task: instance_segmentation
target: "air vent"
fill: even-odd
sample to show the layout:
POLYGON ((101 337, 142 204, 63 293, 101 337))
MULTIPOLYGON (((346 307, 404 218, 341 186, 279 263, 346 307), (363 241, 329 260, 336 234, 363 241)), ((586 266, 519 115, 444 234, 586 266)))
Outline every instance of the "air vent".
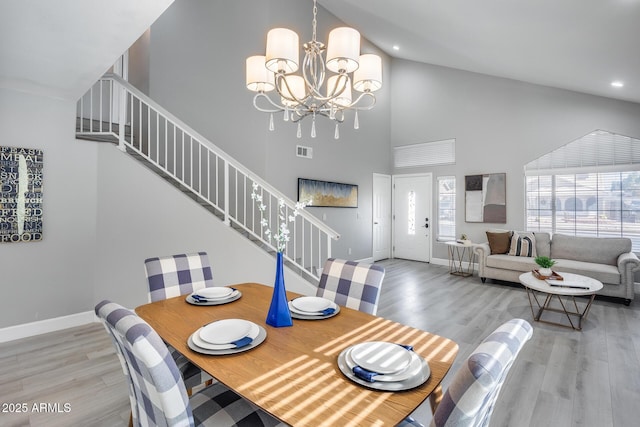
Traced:
POLYGON ((307 147, 299 145, 297 145, 296 148, 297 157, 300 157, 307 158, 311 159, 313 155, 313 150, 311 147, 307 147))

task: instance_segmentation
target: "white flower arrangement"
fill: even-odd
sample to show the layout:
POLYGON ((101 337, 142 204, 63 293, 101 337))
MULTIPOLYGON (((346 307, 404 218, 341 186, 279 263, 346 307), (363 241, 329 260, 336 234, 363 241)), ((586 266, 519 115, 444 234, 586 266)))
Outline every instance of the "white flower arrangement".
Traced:
MULTIPOLYGON (((288 228, 288 222, 294 222, 299 213, 305 207, 311 204, 311 202, 297 202, 291 215, 286 216, 285 211, 285 202, 281 197, 278 201, 278 214, 279 224, 277 232, 273 233, 269 227, 268 219, 262 216, 260 223, 265 235, 268 240, 274 240, 278 252, 284 252, 289 239, 290 232, 288 228)), ((258 210, 262 213, 266 212, 267 207, 264 203, 262 194, 259 194, 260 185, 253 181, 251 198, 257 205, 258 210)))

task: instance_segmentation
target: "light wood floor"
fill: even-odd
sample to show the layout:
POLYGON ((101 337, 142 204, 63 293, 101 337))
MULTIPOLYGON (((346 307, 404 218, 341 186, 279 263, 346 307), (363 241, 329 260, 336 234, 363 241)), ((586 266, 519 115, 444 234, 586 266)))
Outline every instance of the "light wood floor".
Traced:
MULTIPOLYGON (((534 322, 534 335, 519 356, 502 391, 490 426, 521 427, 575 426, 614 427, 637 426, 640 413, 640 295, 629 307, 611 302, 596 300, 582 332, 534 322)), ((7 413, 8 407, 0 407, 0 426, 125 426, 128 419, 129 403, 123 374, 109 338, 100 324, 93 324, 0 345, 0 404, 27 403, 28 413, 7 413), (33 403, 49 403, 48 412, 33 412, 33 403), (65 412, 65 403, 69 404, 69 411, 65 412)), ((451 338, 461 346, 458 359, 444 383, 445 388, 462 361, 484 337, 503 322, 516 316, 532 321, 526 292, 518 287, 489 283, 483 285, 477 277, 461 278, 449 275, 445 267, 399 260, 388 260, 379 263, 387 269, 378 315, 451 338)), ((425 424, 430 422, 430 412, 426 403, 416 411, 415 417, 425 424)))

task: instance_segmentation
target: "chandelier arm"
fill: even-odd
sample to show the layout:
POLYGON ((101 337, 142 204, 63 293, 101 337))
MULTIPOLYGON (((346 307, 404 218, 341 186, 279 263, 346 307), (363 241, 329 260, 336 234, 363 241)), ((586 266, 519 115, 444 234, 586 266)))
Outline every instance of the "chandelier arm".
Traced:
POLYGON ((341 124, 344 120, 344 113, 340 119, 336 118, 331 118, 328 112, 323 111, 319 110, 314 111, 306 111, 303 113, 298 112, 300 111, 295 111, 296 115, 290 119, 293 123, 297 123, 308 116, 316 114, 314 115, 318 116, 319 115, 330 119, 341 124))
POLYGON ((253 99, 253 104, 256 109, 262 112, 267 112, 272 113, 285 111, 285 107, 277 104, 267 95, 263 92, 257 92, 253 99), (258 99, 266 99, 268 103, 272 105, 276 109, 270 109, 264 108, 258 105, 258 99))
POLYGON ((371 92, 363 92, 350 105, 343 108, 349 110, 357 110, 362 111, 371 110, 375 106, 376 102, 376 95, 371 92), (363 106, 356 106, 360 101, 366 97, 370 98, 369 99, 370 103, 371 104, 363 106))
POLYGON ((315 97, 322 96, 319 92, 319 88, 323 85, 325 77, 325 65, 322 53, 325 48, 323 44, 313 40, 304 44, 305 54, 302 66, 302 75, 308 90, 315 97))
POLYGON ((306 75, 303 75, 310 91, 315 99, 324 104, 328 101, 330 101, 339 96, 345 91, 348 86, 349 78, 348 74, 344 73, 340 73, 338 78, 338 82, 334 88, 333 92, 324 97, 318 90, 318 88, 311 86, 306 77, 306 75), (338 85, 341 80, 343 83, 342 85, 338 85))

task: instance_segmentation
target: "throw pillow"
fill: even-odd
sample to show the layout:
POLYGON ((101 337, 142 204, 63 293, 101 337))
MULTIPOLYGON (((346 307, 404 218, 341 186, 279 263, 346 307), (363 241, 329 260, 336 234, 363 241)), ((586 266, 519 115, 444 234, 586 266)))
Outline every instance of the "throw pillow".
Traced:
POLYGON ((511 240, 511 244, 509 252, 509 255, 513 256, 530 257, 536 257, 536 246, 534 233, 522 233, 514 232, 511 240))
POLYGON ((486 233, 488 241, 490 248, 491 255, 496 254, 505 254, 509 252, 511 240, 511 232, 491 232, 487 231, 486 233))

